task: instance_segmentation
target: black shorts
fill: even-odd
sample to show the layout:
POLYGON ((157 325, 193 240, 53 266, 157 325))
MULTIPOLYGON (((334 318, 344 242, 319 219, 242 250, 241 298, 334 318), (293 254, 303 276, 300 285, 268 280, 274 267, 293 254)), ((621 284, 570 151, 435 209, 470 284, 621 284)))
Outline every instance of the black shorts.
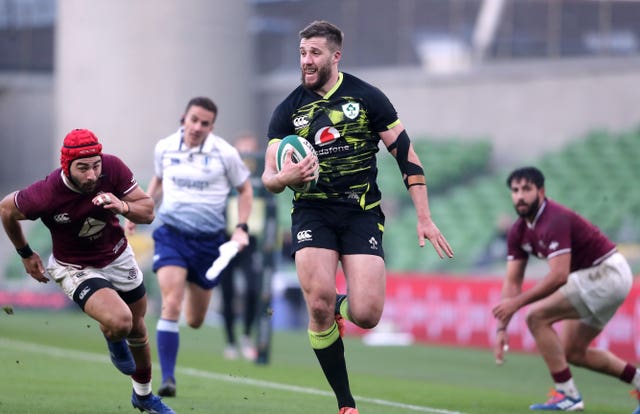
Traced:
POLYGON ((382 210, 378 207, 368 210, 363 210, 356 206, 317 203, 318 205, 307 205, 296 207, 292 214, 292 224, 291 228, 292 240, 292 256, 295 256, 295 252, 306 247, 315 247, 324 248, 336 251, 341 255, 358 254, 366 254, 384 257, 382 242, 385 218, 382 210))

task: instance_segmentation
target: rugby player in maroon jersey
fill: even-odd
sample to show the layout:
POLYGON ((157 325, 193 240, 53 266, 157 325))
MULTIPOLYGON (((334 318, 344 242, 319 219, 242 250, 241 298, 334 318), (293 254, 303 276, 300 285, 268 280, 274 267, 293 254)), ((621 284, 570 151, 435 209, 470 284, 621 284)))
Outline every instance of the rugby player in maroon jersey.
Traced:
MULTIPOLYGON (((498 323, 494 352, 497 362, 501 362, 508 345, 507 327, 515 312, 526 305, 530 305, 526 319, 530 331, 555 383, 548 401, 530 406, 531 410, 577 411, 584 409, 584 403, 571 374, 569 364, 586 368, 615 377, 634 386, 637 391, 640 387, 640 371, 634 366, 605 349, 598 349, 588 346, 600 333, 627 296, 631 288, 633 276, 629 264, 616 247, 596 226, 572 210, 546 197, 543 172, 534 167, 523 167, 512 172, 507 180, 514 206, 519 217, 510 230, 507 241, 507 268, 500 302, 492 309, 498 323), (523 292, 522 285, 529 256, 547 260, 549 272, 531 288, 523 292), (554 330, 553 323, 563 321, 561 336, 554 330)), ((640 414, 639 406, 632 414, 640 414)))
POLYGON ((42 180, 7 195, 0 203, 0 215, 5 231, 21 257, 26 271, 31 277, 44 284, 53 279, 71 299, 89 316, 97 321, 108 344, 112 362, 123 374, 131 376, 133 387, 131 400, 133 407, 143 412, 169 414, 175 413, 151 392, 152 365, 147 330, 144 319, 147 308, 147 298, 142 274, 120 224, 118 214, 137 223, 151 223, 154 218, 154 202, 138 185, 130 169, 117 157, 102 153, 102 146, 91 130, 75 129, 66 135, 61 151, 61 166, 42 180), (30 248, 22 228, 20 220, 41 220, 51 233, 52 253, 45 265, 39 254, 30 248))

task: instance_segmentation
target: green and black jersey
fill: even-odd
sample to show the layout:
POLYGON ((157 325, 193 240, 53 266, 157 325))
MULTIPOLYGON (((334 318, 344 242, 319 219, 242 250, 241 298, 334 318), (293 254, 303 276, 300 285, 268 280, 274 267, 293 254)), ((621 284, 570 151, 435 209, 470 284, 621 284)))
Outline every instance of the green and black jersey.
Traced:
POLYGON ((376 182, 377 172, 376 154, 379 149, 380 138, 378 134, 391 128, 399 122, 396 110, 386 96, 377 88, 348 73, 341 73, 338 82, 325 96, 321 96, 301 86, 297 87, 275 110, 270 121, 268 133, 269 139, 280 139, 292 134, 296 134, 309 140, 317 152, 320 164, 320 176, 315 190, 304 194, 296 193, 294 199, 294 206, 317 200, 327 200, 359 205, 363 210, 379 206, 381 194, 376 182))

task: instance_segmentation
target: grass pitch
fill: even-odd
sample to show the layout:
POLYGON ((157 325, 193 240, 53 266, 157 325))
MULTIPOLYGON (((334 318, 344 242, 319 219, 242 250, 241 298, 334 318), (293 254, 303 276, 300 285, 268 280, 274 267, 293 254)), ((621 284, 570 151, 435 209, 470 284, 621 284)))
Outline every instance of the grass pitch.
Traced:
MULTIPOLYGON (((423 413, 452 414, 506 414, 529 413, 528 404, 544 401, 552 382, 539 355, 511 353, 503 366, 497 367, 490 352, 485 350, 419 345, 404 347, 366 347, 358 338, 346 337, 345 342, 351 385, 361 414, 394 414, 423 413)), ((96 322, 78 311, 36 312, 17 309, 13 315, 0 313, 0 414, 136 413, 129 403, 131 391, 130 379, 119 373, 110 363, 105 344, 96 322)), ((221 357, 224 344, 222 330, 209 326, 198 330, 181 327, 181 340, 177 374, 178 397, 164 399, 177 413, 207 413, 314 414, 337 413, 335 399, 319 368, 304 331, 275 331, 270 365, 258 365, 244 361, 227 361, 221 357)), ((583 395, 587 412, 602 414, 631 413, 637 404, 629 395, 630 386, 616 379, 573 367, 574 376, 583 395)), ((160 375, 155 346, 155 318, 148 317, 154 364, 154 393, 159 385, 160 375)))

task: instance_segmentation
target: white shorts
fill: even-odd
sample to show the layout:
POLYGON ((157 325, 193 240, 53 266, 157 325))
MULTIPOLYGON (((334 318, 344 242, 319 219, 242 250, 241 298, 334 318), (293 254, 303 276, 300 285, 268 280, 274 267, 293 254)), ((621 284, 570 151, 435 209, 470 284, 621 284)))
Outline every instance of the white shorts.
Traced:
POLYGON ((570 273, 567 283, 559 289, 574 306, 581 317, 581 321, 590 326, 601 329, 606 325, 626 298, 632 286, 633 276, 631 269, 627 261, 621 253, 616 252, 598 265, 570 273))
POLYGON ((87 267, 80 269, 68 264, 59 263, 51 254, 47 266, 47 272, 62 289, 71 300, 74 300, 74 294, 79 285, 89 279, 98 278, 108 281, 115 290, 119 292, 128 292, 134 290, 143 283, 143 275, 137 263, 131 246, 129 245, 118 258, 111 263, 102 268, 87 267))

